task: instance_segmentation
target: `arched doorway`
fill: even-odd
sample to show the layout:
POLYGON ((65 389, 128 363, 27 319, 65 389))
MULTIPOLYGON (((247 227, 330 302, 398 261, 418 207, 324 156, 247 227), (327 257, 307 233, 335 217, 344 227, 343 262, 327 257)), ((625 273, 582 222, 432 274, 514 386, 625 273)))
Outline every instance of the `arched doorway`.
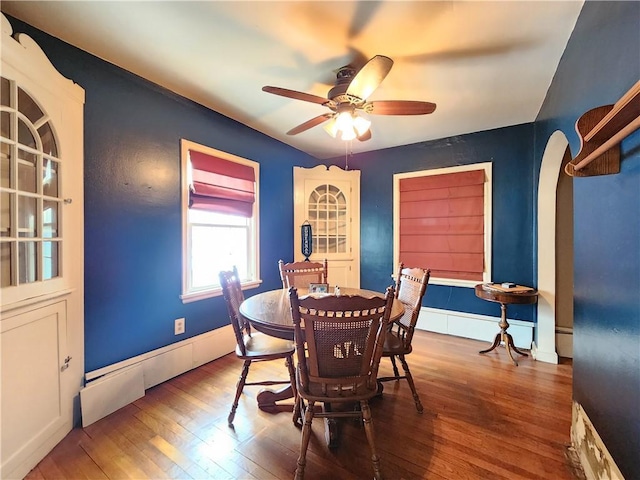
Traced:
POLYGON ((571 179, 563 176, 562 169, 571 158, 566 136, 560 131, 556 131, 551 136, 546 146, 541 165, 538 192, 538 285, 539 297, 537 307, 537 324, 532 352, 536 360, 552 363, 558 363, 558 355, 556 341, 556 334, 558 319, 563 331, 562 338, 566 341, 571 342, 572 313, 573 241, 573 208, 571 179))

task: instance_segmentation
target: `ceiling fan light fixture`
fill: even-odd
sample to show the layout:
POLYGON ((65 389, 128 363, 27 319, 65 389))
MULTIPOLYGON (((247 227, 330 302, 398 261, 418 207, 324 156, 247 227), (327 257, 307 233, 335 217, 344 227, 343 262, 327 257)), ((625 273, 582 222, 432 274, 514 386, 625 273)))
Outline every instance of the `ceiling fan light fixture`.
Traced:
POLYGON ((359 137, 365 134, 369 129, 371 125, 371 121, 359 116, 355 116, 353 122, 353 126, 357 133, 358 138, 359 137))
POLYGON ((345 141, 349 141, 361 136, 367 132, 371 124, 370 121, 353 113, 350 111, 342 111, 327 124, 324 128, 331 136, 345 141))
POLYGON ((369 96, 378 88, 393 66, 393 59, 382 55, 375 55, 358 69, 351 65, 340 68, 337 72, 335 84, 329 91, 326 98, 311 94, 274 86, 264 86, 261 90, 272 94, 321 105, 330 109, 331 113, 317 116, 288 131, 286 135, 296 135, 327 121, 324 128, 331 137, 349 141, 355 139, 366 141, 372 138, 370 127, 371 123, 368 119, 358 116, 357 112, 378 115, 421 115, 433 113, 436 107, 435 103, 409 100, 388 100, 368 101, 369 96))
POLYGON ((338 114, 336 118, 336 122, 335 122, 337 130, 344 132, 353 129, 353 124, 354 120, 351 111, 343 111, 338 114))
POLYGON ((331 136, 334 138, 336 138, 338 134, 338 129, 336 125, 336 121, 335 117, 333 117, 323 126, 324 130, 331 136))
POLYGON ((348 129, 346 129, 341 131, 341 135, 340 136, 341 140, 346 141, 354 140, 357 136, 357 134, 354 128, 352 127, 348 129))

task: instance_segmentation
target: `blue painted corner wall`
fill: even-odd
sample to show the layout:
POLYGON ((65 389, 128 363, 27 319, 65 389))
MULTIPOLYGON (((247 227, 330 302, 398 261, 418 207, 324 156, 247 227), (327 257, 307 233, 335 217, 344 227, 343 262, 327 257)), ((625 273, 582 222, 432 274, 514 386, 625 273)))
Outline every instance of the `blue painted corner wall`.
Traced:
MULTIPOLYGON (((574 178, 574 299, 573 398, 583 407, 626 479, 640 479, 640 329, 640 132, 636 132, 622 143, 621 173, 614 175, 580 178, 574 178)), ((614 103, 640 79, 640 2, 597 2, 587 1, 583 8, 537 119, 535 132, 536 172, 539 168, 547 139, 557 130, 564 132, 574 157, 580 149, 580 140, 574 128, 576 120, 591 108, 614 103)))
MULTIPOLYGON (((492 162, 493 188, 493 220, 492 281, 512 281, 526 285, 535 285, 532 228, 534 207, 533 162, 533 123, 521 125, 354 155, 349 161, 349 168, 361 170, 361 284, 363 288, 381 291, 392 282, 393 264, 393 174, 486 162, 492 162)), ((472 288, 453 287, 430 284, 423 303, 429 307, 494 316, 499 316, 495 305, 477 298, 472 288)), ((514 305, 509 308, 509 318, 534 321, 535 307, 530 305, 514 305)), ((332 163, 344 167, 345 158, 333 158, 332 163)))

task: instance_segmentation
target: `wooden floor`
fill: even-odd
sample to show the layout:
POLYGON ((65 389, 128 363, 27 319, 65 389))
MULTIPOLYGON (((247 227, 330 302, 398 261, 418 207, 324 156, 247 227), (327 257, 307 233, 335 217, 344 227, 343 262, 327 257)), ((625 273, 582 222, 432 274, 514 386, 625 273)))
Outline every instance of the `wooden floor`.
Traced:
MULTIPOLYGON (((388 479, 493 479, 513 479, 576 480, 565 452, 570 442, 572 366, 568 361, 557 365, 535 362, 529 357, 520 357, 520 367, 512 365, 503 346, 483 356, 477 353, 486 343, 419 331, 414 338, 414 351, 408 358, 425 410, 422 415, 417 414, 406 382, 388 382, 382 397, 374 399, 371 404, 383 475, 388 479)), ((234 355, 228 355, 148 390, 145 397, 84 429, 76 428, 25 478, 32 479, 207 479, 293 479, 301 431, 294 426, 289 413, 267 414, 257 410, 255 399, 259 387, 246 387, 235 420, 235 429, 228 428, 226 421, 241 363, 234 355)), ((373 478, 363 427, 350 420, 341 421, 341 445, 332 451, 325 445, 322 419, 314 421, 306 468, 306 479, 348 479, 373 478)), ((253 365, 249 378, 264 376, 286 378, 286 369, 279 361, 253 365)), ((383 359, 380 376, 391 374, 389 361, 383 359)))

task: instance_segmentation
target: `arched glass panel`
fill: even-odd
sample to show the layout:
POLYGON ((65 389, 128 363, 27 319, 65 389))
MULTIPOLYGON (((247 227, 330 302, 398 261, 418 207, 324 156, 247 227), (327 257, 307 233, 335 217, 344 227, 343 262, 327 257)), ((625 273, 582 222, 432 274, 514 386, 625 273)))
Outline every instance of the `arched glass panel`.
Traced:
POLYGON ((56 157, 58 156, 57 147, 55 141, 54 135, 52 130, 50 122, 48 122, 42 126, 38 130, 42 144, 42 149, 43 153, 56 157))
POLYGON ((319 254, 345 253, 347 248, 347 205, 346 198, 340 189, 333 185, 320 185, 309 196, 307 215, 312 228, 314 251, 319 254))
POLYGON ((20 88, 18 88, 18 97, 19 111, 25 115, 29 120, 30 122, 34 124, 44 116, 42 111, 31 97, 20 88))
POLYGON ((32 131, 22 118, 18 118, 18 143, 25 146, 35 149, 37 145, 35 137, 32 131))
POLYGON ((0 207, 0 250, 2 257, 0 268, 0 278, 3 286, 8 286, 39 282, 60 276, 61 228, 60 222, 62 201, 59 183, 61 164, 57 157, 59 150, 53 126, 47 119, 47 114, 29 94, 10 80, 2 78, 1 83, 2 123, 1 132, 4 139, 0 143, 0 191, 2 203, 0 207))

